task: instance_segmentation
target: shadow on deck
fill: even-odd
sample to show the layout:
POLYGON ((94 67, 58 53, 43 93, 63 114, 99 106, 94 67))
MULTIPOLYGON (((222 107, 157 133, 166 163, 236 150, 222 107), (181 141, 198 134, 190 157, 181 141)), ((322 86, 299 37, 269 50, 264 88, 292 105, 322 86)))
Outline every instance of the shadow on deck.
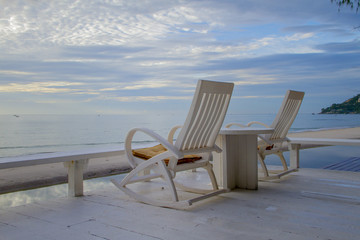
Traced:
POLYGON ((325 169, 332 170, 346 171, 359 172, 360 172, 360 158, 358 157, 353 157, 343 161, 327 166, 323 168, 325 169))

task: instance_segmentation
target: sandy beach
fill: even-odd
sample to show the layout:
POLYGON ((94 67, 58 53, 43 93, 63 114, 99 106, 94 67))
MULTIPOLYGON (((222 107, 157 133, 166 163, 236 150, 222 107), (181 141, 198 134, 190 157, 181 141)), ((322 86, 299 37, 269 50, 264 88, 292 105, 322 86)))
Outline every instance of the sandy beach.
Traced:
MULTIPOLYGON (((61 162, 56 164, 50 164, 34 166, 0 170, 0 194, 5 193, 42 187, 56 184, 67 183, 67 170, 61 162)), ((112 175, 123 173, 128 171, 130 167, 124 155, 121 155, 116 157, 97 159, 91 159, 87 168, 84 174, 84 179, 87 179, 112 175)), ((291 133, 287 136, 294 137, 326 138, 337 138, 360 139, 360 127, 354 127, 356 128, 333 129, 329 130, 311 131, 291 133)))
POLYGON ((360 127, 355 127, 353 128, 349 128, 333 129, 325 130, 311 131, 297 132, 293 132, 288 134, 289 137, 296 137, 317 138, 334 138, 355 139, 360 139, 360 127))

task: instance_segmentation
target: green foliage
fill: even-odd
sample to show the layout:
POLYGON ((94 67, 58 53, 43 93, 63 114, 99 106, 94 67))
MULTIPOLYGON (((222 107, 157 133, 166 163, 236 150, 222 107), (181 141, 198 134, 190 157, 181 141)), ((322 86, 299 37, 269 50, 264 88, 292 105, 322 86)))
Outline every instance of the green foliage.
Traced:
POLYGON ((335 2, 336 6, 337 4, 339 8, 339 12, 341 7, 346 6, 350 7, 352 9, 356 8, 356 12, 358 12, 360 5, 360 0, 331 0, 332 4, 333 3, 335 2))
POLYGON ((352 98, 351 98, 344 102, 340 104, 332 104, 330 107, 324 108, 321 109, 321 114, 360 114, 360 102, 359 97, 360 99, 360 94, 358 94, 358 95, 352 98))

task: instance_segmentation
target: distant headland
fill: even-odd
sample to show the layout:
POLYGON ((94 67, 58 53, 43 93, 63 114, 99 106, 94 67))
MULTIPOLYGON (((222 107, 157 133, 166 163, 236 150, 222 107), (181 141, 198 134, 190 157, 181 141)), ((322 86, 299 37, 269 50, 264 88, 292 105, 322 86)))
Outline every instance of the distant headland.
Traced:
POLYGON ((338 104, 333 103, 330 107, 324 108, 322 108, 320 114, 360 114, 360 94, 359 94, 355 96, 354 97, 347 100, 342 103, 338 104))

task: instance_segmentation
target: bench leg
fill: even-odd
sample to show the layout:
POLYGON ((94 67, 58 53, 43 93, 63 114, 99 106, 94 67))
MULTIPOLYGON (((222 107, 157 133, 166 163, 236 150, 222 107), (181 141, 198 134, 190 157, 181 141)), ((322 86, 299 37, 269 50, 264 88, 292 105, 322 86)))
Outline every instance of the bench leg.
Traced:
POLYGON ((83 196, 83 171, 86 166, 87 166, 88 160, 78 160, 80 161, 75 161, 65 162, 64 164, 65 166, 68 170, 68 196, 72 197, 76 197, 83 196))
POLYGON ((291 144, 290 142, 289 146, 290 154, 290 169, 298 169, 299 167, 299 156, 300 144, 291 144))

